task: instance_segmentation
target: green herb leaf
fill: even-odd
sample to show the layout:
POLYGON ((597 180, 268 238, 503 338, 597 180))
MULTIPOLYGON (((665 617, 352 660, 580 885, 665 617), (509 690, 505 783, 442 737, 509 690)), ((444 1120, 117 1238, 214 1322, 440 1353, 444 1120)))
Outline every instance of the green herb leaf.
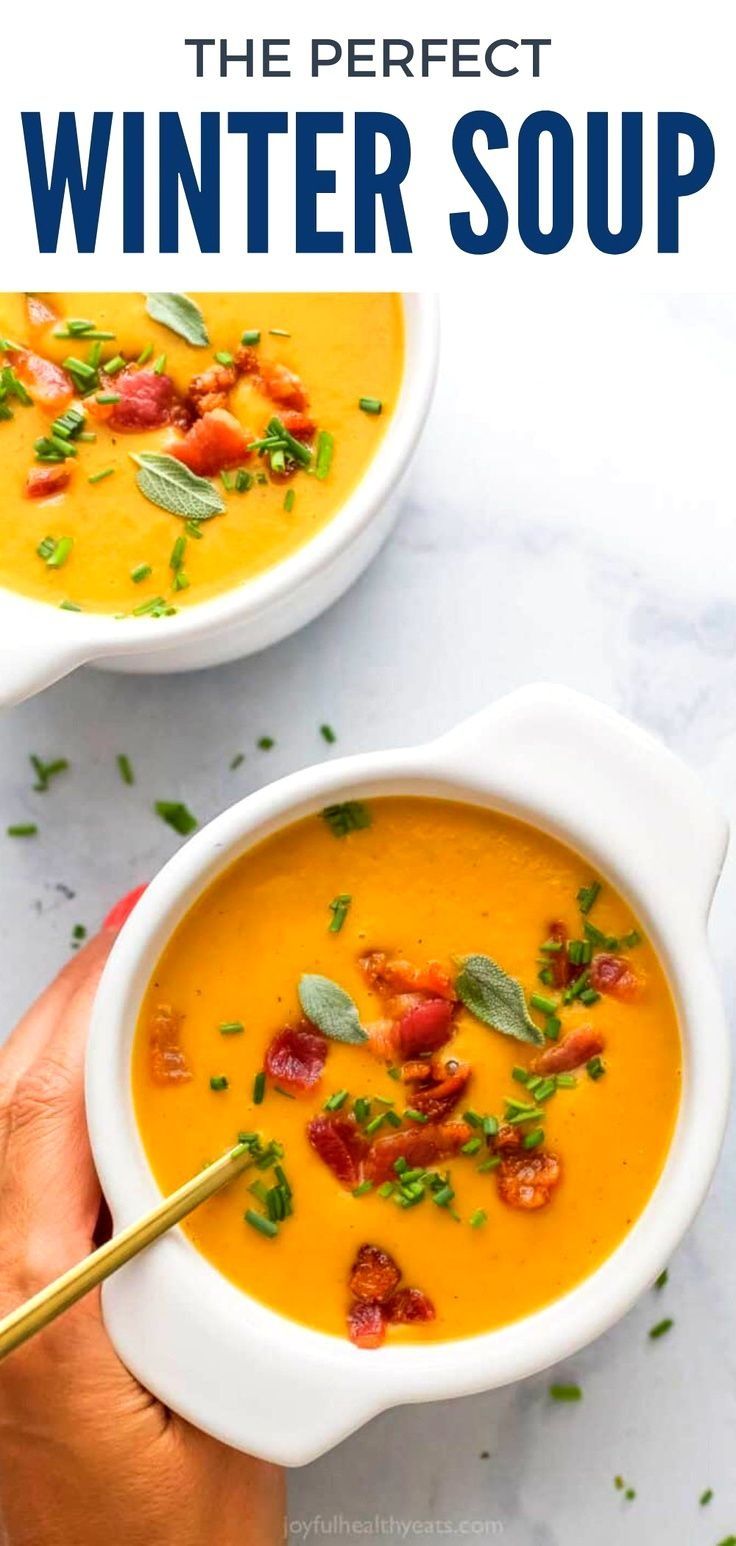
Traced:
POLYGON ((343 837, 353 831, 365 829, 371 826, 372 818, 370 811, 367 806, 360 802, 354 801, 350 801, 331 805, 323 809, 322 816, 336 837, 343 837))
POLYGON ((196 303, 184 294, 170 293, 153 293, 146 296, 146 311, 153 320, 168 328, 194 347, 207 347, 210 340, 202 314, 196 303))
POLYGON ((305 1016, 329 1038, 349 1044, 363 1044, 368 1038, 361 1025, 357 1007, 347 992, 329 978, 316 974, 303 974, 300 980, 298 992, 301 1006, 305 1016))
POLYGON ((225 502, 212 482, 193 473, 175 457, 160 453, 143 452, 132 456, 140 468, 136 478, 138 489, 155 505, 187 520, 206 520, 225 511, 225 502))
POLYGON ((456 981, 456 989, 463 1004, 478 1019, 501 1033, 538 1046, 545 1043, 544 1034, 530 1017, 521 983, 509 976, 488 956, 475 954, 465 958, 456 981))

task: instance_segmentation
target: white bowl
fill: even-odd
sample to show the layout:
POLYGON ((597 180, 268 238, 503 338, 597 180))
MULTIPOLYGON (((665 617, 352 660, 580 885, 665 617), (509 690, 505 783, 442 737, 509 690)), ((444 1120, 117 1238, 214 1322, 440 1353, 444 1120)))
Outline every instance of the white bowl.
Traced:
POLYGON ((426 747, 347 758, 302 771, 248 797, 192 838, 160 872, 132 914, 112 952, 96 1000, 87 1065, 88 1116, 95 1161, 117 1230, 129 1224, 160 1198, 136 1127, 131 1094, 131 1044, 141 998, 162 948, 195 899, 238 855, 279 827, 338 799, 403 792, 451 797, 510 812, 554 834, 588 856, 627 896, 660 953, 676 999, 684 1043, 684 1076, 681 1108, 665 1168, 647 1207, 616 1251, 585 1281, 541 1311, 486 1334, 440 1344, 386 1347, 373 1354, 279 1316, 220 1276, 179 1230, 167 1236, 109 1281, 102 1296, 106 1325, 123 1361, 165 1404, 220 1439, 270 1460, 293 1465, 310 1461, 383 1409, 409 1402, 457 1396, 517 1381, 571 1354, 609 1327, 662 1270, 702 1201, 715 1167, 727 1113, 730 1049, 720 997, 706 942, 706 919, 727 846, 728 828, 690 771, 656 741, 597 703, 563 689, 538 685, 516 692, 426 747))
POLYGON ((305 625, 342 595, 377 553, 399 514, 401 485, 429 409, 437 371, 439 326, 437 302, 433 296, 404 295, 405 357, 399 399, 377 451, 361 479, 336 515, 304 546, 262 574, 207 601, 180 610, 175 616, 161 621, 150 617, 117 619, 105 614, 69 612, 0 588, 0 707, 20 702, 83 664, 92 662, 109 669, 135 673, 163 673, 196 669, 222 663, 263 649, 305 625))

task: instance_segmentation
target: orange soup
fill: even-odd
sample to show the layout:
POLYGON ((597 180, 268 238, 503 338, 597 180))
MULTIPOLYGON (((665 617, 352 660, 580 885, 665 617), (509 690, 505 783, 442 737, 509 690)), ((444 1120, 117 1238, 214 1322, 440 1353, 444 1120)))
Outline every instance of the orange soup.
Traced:
POLYGON ((339 511, 369 465, 397 402, 403 369, 403 307, 396 294, 92 294, 0 295, 0 585, 69 609, 160 619, 257 576, 302 546, 339 511))
POLYGON ((330 807, 277 833, 248 852, 211 885, 173 934, 147 989, 136 1034, 132 1072, 137 1121, 154 1174, 167 1193, 242 1137, 252 1154, 248 1171, 183 1226, 197 1249, 236 1284, 281 1314, 370 1348, 402 1341, 451 1339, 488 1331, 539 1309, 572 1288, 613 1252, 643 1209, 658 1179, 672 1135, 680 1098, 681 1049, 676 1012, 660 962, 625 900, 582 857, 529 825, 479 807, 425 798, 395 797, 330 807))

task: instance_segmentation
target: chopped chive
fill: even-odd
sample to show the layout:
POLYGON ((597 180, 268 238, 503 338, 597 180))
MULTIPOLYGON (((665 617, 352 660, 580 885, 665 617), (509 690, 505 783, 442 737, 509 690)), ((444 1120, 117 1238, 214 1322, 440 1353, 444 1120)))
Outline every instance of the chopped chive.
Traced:
POLYGON ((478 1173, 485 1173, 499 1168, 501 1163, 501 1157, 497 1155, 493 1155, 486 1159, 477 1167, 478 1173))
POLYGON ((229 1087, 229 1082, 227 1077, 223 1075, 210 1076, 210 1088, 214 1091, 223 1091, 229 1087))
POLYGON ((143 616, 151 614, 157 614, 166 607, 165 599, 160 596, 151 598, 133 609, 132 614, 135 617, 143 616))
POLYGON ((153 373, 160 376, 164 373, 167 361, 167 355, 163 352, 156 360, 152 368, 153 369, 153 373))
POLYGON ((241 337, 241 343, 245 346, 252 346, 256 345, 260 342, 261 336, 260 330, 254 329, 244 331, 241 337))
POLYGON ((192 518, 185 523, 185 531, 187 535, 195 540, 201 540, 204 534, 201 528, 201 522, 196 518, 192 518))
POLYGON ((573 1074, 564 1072, 555 1076, 558 1088, 575 1088, 577 1083, 573 1074))
POLYGON ((401 1080, 401 1069, 395 1066, 391 1066, 387 1068, 387 1075, 394 1080, 401 1080))
POLYGON ((330 1111, 338 1111, 349 1097, 349 1091, 346 1089, 341 1089, 331 1095, 325 1103, 324 1109, 330 1111))
POLYGON ((172 571, 176 572, 180 570, 183 562, 187 541, 186 536, 182 534, 177 537, 172 550, 169 561, 169 566, 172 571))
POLYGON ((606 1071, 604 1062, 600 1056, 596 1055, 587 1062, 586 1067, 587 1072, 590 1078, 595 1081, 603 1077, 606 1071))
POLYGON ((544 1140, 544 1131, 540 1128, 535 1128, 524 1135, 522 1142, 524 1149, 531 1150, 539 1146, 544 1140))
POLYGON ((63 537, 56 544, 52 553, 46 560, 47 567, 54 569, 62 567, 70 555, 73 545, 73 539, 69 537, 63 537))
POLYGON ((188 835, 195 830, 198 824, 197 820, 186 805, 180 801, 155 801, 154 810, 172 829, 182 836, 188 835))
POLYGON ((541 945, 540 949, 543 953, 548 954, 559 953, 562 949, 562 941, 549 938, 541 945))
POLYGON ((241 766, 245 759, 243 752, 237 752, 232 758, 229 765, 230 771, 234 771, 241 766))
POLYGON ((428 1116, 424 1113, 412 1107, 406 1107, 403 1114, 406 1119, 419 1124, 426 1124, 428 1121, 428 1116))
POLYGON ((549 1386, 549 1395, 553 1400, 561 1402, 575 1402, 582 1399, 582 1389, 577 1383, 554 1383, 549 1386))
POLYGON ((224 1036, 230 1036, 239 1034, 243 1032, 245 1028, 243 1022, 239 1021, 226 1021, 219 1024, 218 1029, 220 1034, 224 1036))
POLYGON ((220 473, 220 479, 226 491, 231 493, 235 488, 235 476, 233 472, 223 468, 220 473))
POLYGON ((354 1103, 354 1113, 357 1121, 362 1124, 370 1117, 371 1107, 371 1103, 369 1099, 365 1097, 358 1097, 354 1103))
POLYGON ((291 337, 291 333, 287 330, 276 328, 269 328, 268 332, 272 336, 282 337, 287 338, 291 337))
POLYGON ((378 1195, 384 1198, 390 1197, 393 1193, 394 1187, 392 1181, 385 1181, 377 1188, 378 1195))
POLYGON ((359 1197, 365 1195, 373 1189, 373 1182, 369 1180, 365 1180, 352 1190, 352 1196, 359 1197))
POLYGON ((115 467, 108 467, 89 476, 88 482, 93 485, 97 484, 113 475, 115 471, 115 467))
POLYGON ((227 351, 219 351, 215 353, 214 358, 217 363, 227 367, 233 365, 233 355, 227 351))
POLYGON ((653 1286, 655 1290, 660 1290, 664 1288, 668 1282, 669 1274, 667 1267, 658 1276, 653 1286))
POLYGON ((449 1184, 444 1184, 440 1189, 432 1194, 432 1199, 438 1207, 447 1207, 454 1198, 454 1191, 449 1184))
POLYGON ((487 1214, 484 1209, 477 1209, 470 1217, 469 1222, 471 1227, 475 1229, 483 1226, 487 1221, 487 1214))
POLYGON ((460 1152, 469 1156, 476 1154, 480 1150, 482 1143, 482 1139, 478 1136, 474 1136, 462 1145, 460 1152))
POLYGON ((599 1001, 601 995, 593 987, 587 987, 581 991, 579 996, 582 1003, 589 1006, 599 1001))
POLYGON ((130 572, 130 577, 133 582, 137 584, 141 582, 152 574, 152 566, 146 563, 142 563, 134 567, 130 572))
POLYGON ((137 364, 141 366, 145 365, 151 358, 153 354, 153 344, 149 343, 142 351, 137 360, 137 364))
POLYGON ((101 405, 111 405, 121 401, 121 394, 112 392, 96 394, 95 401, 101 405))
POLYGON ((627 949, 632 949, 641 944, 642 940, 641 934, 635 929, 621 937, 620 944, 627 949))
POLYGON ((483 1117, 483 1130, 486 1136, 491 1137, 495 1136, 498 1132, 498 1121, 495 1116, 490 1115, 483 1117))
POLYGON ((284 497, 283 506, 285 513, 291 513, 294 507, 295 501, 295 490, 292 488, 288 488, 284 497))
POLYGON ((253 1210, 249 1209, 244 1213, 244 1218, 246 1222, 263 1235, 270 1238, 274 1238, 278 1233, 278 1224, 274 1221, 253 1210))
POLYGON ((266 1081, 265 1071, 261 1070, 255 1076, 253 1086, 253 1100, 254 1104, 261 1104, 264 1098, 266 1081))
POLYGON ((363 397, 359 399, 359 408, 365 413, 373 415, 380 415, 383 407, 381 400, 375 398, 363 397))
POLYGON ((257 747, 262 750, 270 750, 275 746, 276 742, 271 736, 261 736, 257 742, 257 747))
POLYGON ((522 1066, 517 1065, 512 1068, 512 1072, 511 1076, 515 1081, 524 1085, 528 1085, 530 1077, 528 1070, 522 1066))
POLYGON ((60 609, 79 613, 83 610, 81 606, 71 600, 65 599, 59 604, 60 609))
POLYGON ((708 1488, 700 1495, 699 1502, 701 1507, 705 1506, 710 1503, 714 1495, 713 1490, 714 1489, 708 1488))
POLYGON ((239 468, 235 475, 235 488, 236 492, 241 493, 249 491, 253 484, 253 476, 247 469, 239 468))
POLYGON ((547 1017, 544 1028, 544 1033, 547 1039, 555 1042, 559 1037, 561 1026, 561 1020, 555 1015, 551 1015, 547 1017))
POLYGON ((318 437, 315 468, 315 475, 320 480, 327 479, 332 463, 334 451, 334 438, 329 432, 322 430, 318 437))
POLYGON ((114 376, 125 367, 125 361, 123 357, 118 354, 109 361, 103 366, 103 374, 110 376, 114 376))
POLYGON ((332 916, 329 926, 329 932, 335 933, 340 932, 345 922, 352 899, 351 894, 339 894, 329 904, 329 910, 332 916))
POLYGON ((535 993, 531 995, 529 1000, 531 1007, 544 1014, 553 1016, 557 1008, 556 1001, 540 994, 535 993))
POLYGON ((577 899, 580 911, 585 916, 590 912, 600 893, 601 889, 601 884, 597 881, 593 881, 586 886, 581 887, 577 894, 577 899))
POLYGON ((33 823, 21 823, 11 825, 6 828, 6 835, 13 838, 23 838, 35 836, 39 830, 37 824, 33 823))
POLYGON ((673 1318, 665 1318, 656 1324, 650 1329, 648 1334, 650 1339, 655 1340, 666 1334, 670 1330, 674 1323, 673 1318))
POLYGON ((320 733, 324 741, 328 744, 333 744, 336 742, 337 738, 335 731, 330 725, 325 723, 320 726, 320 733))
POLYGON ((33 787, 35 792, 45 792, 49 787, 51 779, 61 773, 68 770, 69 764, 67 758, 61 758, 45 763, 35 754, 31 754, 29 759, 38 780, 33 787))
POLYGON ((372 823, 372 817, 369 808, 360 801, 348 801, 325 807, 321 814, 335 836, 341 838, 354 831, 365 829, 370 827, 372 823))

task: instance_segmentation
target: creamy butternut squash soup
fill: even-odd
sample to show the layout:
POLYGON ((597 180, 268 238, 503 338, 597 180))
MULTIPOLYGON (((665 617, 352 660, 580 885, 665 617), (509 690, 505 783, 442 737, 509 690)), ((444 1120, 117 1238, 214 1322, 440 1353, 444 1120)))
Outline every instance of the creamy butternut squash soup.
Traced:
POLYGON ((641 1212, 657 1181, 672 1135, 680 1098, 681 1048, 675 1009, 661 965, 625 900, 578 855, 530 826, 478 807, 424 798, 396 797, 336 806, 282 830, 246 854, 209 888, 174 933, 147 988, 135 1040, 132 1072, 137 1118, 151 1167, 166 1192, 243 1137, 253 1159, 244 1176, 196 1212, 184 1226, 192 1242, 222 1273, 278 1312, 369 1348, 401 1341, 459 1338, 499 1327, 548 1304, 581 1281, 614 1250, 641 1212))
POLYGON ((57 606, 78 610, 160 618, 244 582, 293 553, 337 513, 373 458, 399 395, 403 364, 403 310, 395 294, 88 294, 29 296, 0 293, 0 584, 57 606))

